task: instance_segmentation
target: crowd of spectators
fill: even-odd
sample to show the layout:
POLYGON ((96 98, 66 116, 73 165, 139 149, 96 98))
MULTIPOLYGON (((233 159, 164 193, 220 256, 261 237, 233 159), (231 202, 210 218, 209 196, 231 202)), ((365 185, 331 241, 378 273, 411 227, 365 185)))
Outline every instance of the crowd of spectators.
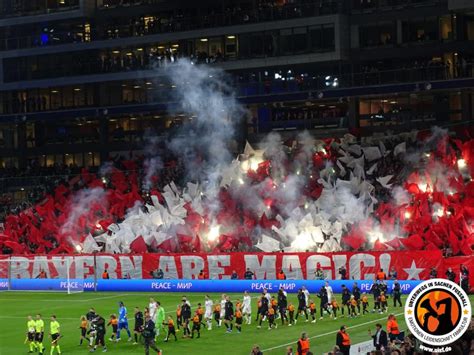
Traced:
MULTIPOLYGON (((10 216, 16 216, 29 210, 31 214, 30 218, 37 219, 34 223, 40 226, 46 223, 44 217, 40 216, 40 209, 47 205, 51 198, 56 199, 59 193, 69 196, 89 187, 101 187, 108 193, 125 199, 125 196, 133 197, 127 201, 125 207, 121 207, 122 212, 110 213, 113 222, 120 223, 128 209, 133 207, 139 196, 142 201, 152 204, 151 196, 172 182, 182 185, 185 171, 183 164, 169 151, 161 151, 162 166, 149 174, 145 157, 141 155, 131 160, 118 156, 110 160, 99 169, 73 166, 57 165, 47 168, 39 168, 29 167, 23 170, 12 168, 1 170, 3 176, 0 181, 15 181, 19 179, 28 179, 31 184, 24 191, 25 195, 20 199, 13 199, 10 193, 0 193, 0 201, 4 202, 0 210, 0 232, 3 232, 4 224, 10 216), (126 181, 127 177, 131 181, 126 181), (116 179, 120 180, 119 184, 116 179)), ((48 252, 61 247, 55 234, 47 234, 42 236, 45 244, 41 250, 48 252)), ((39 246, 32 237, 23 234, 19 236, 18 242, 25 244, 30 252, 35 252, 39 246)), ((62 212, 56 209, 56 218, 60 218, 62 212)), ((0 254, 12 251, 4 247, 0 254)), ((111 204, 110 208, 115 209, 116 205, 111 204)))
MULTIPOLYGON (((389 227, 384 221, 391 218, 398 218, 400 206, 395 203, 392 189, 379 182, 378 178, 391 176, 390 185, 401 186, 412 191, 412 202, 404 207, 413 218, 407 217, 399 219, 405 229, 413 235, 412 228, 420 228, 419 224, 414 222, 419 219, 422 225, 429 218, 430 224, 435 213, 433 204, 426 200, 426 194, 420 192, 422 182, 416 177, 420 168, 433 159, 436 154, 449 154, 453 159, 443 159, 451 164, 456 161, 455 156, 460 154, 460 146, 450 143, 449 148, 437 153, 425 154, 416 159, 405 159, 405 152, 411 150, 428 149, 438 149, 411 135, 404 134, 385 137, 378 156, 372 159, 359 153, 362 160, 362 167, 353 171, 339 164, 334 163, 328 172, 330 180, 336 178, 349 182, 353 173, 372 186, 377 203, 371 219, 376 223, 389 227), (410 179, 418 179, 413 183, 409 183, 410 179), (418 145, 423 144, 423 149, 418 145)), ((52 196, 59 201, 85 187, 102 187, 110 192, 110 204, 112 212, 105 213, 108 223, 119 223, 123 220, 125 211, 140 200, 150 202, 151 196, 159 196, 164 187, 173 181, 177 186, 185 186, 185 165, 173 154, 167 152, 165 146, 159 144, 157 154, 163 161, 159 168, 151 171, 146 160, 142 157, 136 157, 132 160, 119 157, 113 160, 107 169, 99 171, 97 175, 82 168, 79 175, 73 176, 76 171, 70 167, 59 166, 53 167, 55 175, 51 176, 50 185, 43 184, 41 194, 31 200, 35 202, 42 200, 40 195, 49 194, 54 191, 52 196), (65 178, 67 173, 72 174, 70 179, 65 178), (114 204, 123 205, 119 209, 114 204)), ((313 175, 323 174, 326 159, 333 159, 327 154, 337 154, 328 146, 324 149, 314 153, 312 166, 314 170, 305 187, 312 198, 318 198, 322 187, 317 185, 313 175)), ((447 237, 442 238, 437 246, 446 255, 466 255, 467 250, 447 237)), ((455 209, 466 201, 463 194, 450 197, 450 203, 446 202, 446 214, 456 214, 455 209)), ((39 174, 34 165, 23 173, 16 170, 5 171, 3 175, 19 173, 17 175, 39 174)), ((440 225, 448 223, 454 234, 458 233, 459 225, 451 222, 447 217, 437 221, 440 225)), ((429 227, 421 232, 427 235, 420 243, 431 243, 429 227)), ((351 243, 350 239, 343 237, 344 244, 356 250, 362 247, 351 243)), ((379 140, 367 141, 364 137, 362 141, 369 146, 374 145, 381 147, 379 140)), ((410 249, 410 239, 421 239, 421 236, 403 238, 403 242, 410 249)), ((8 211, 14 215, 25 215, 17 212, 26 210, 24 205, 17 210, 8 211)), ((252 178, 260 179, 260 174, 267 174, 260 167, 255 176, 251 174, 252 178)), ((463 147, 463 152, 469 151, 472 141, 467 141, 463 147)), ((43 209, 42 204, 32 204, 34 210, 38 208, 43 209)), ((350 231, 355 239, 358 230, 350 231)), ((52 205, 47 208, 59 208, 57 204, 52 205)), ((288 154, 297 154, 298 148, 293 153, 288 150, 288 154)), ((417 136, 423 137, 424 132, 419 132, 417 136)), ((9 216, 13 221, 20 217, 9 216)), ((10 227, 17 223, 9 222, 10 227)), ((44 170, 45 174, 52 171, 44 170)), ((446 138, 441 138, 448 144, 446 138)), ((32 251, 37 250, 32 246, 32 251)), ((356 155, 353 159, 359 159, 356 155)), ((88 219, 84 218, 86 224, 88 219)))
MULTIPOLYGON (((204 51, 197 51, 189 56, 185 56, 179 51, 172 49, 141 49, 127 52, 110 51, 102 53, 99 55, 92 55, 88 53, 71 56, 68 55, 62 59, 58 58, 53 62, 42 68, 37 68, 29 73, 21 71, 14 71, 9 74, 9 78, 15 80, 25 80, 29 78, 40 79, 50 77, 70 76, 100 74, 142 70, 150 70, 177 62, 181 58, 187 58, 192 62, 196 64, 213 64, 226 60, 225 56, 219 51, 213 54, 209 54, 204 51)), ((34 101, 31 106, 28 101, 28 106, 40 107, 45 103, 34 101)))
MULTIPOLYGON (((106 73, 123 71, 152 69, 158 67, 162 67, 177 62, 180 58, 185 58, 178 50, 164 49, 156 51, 146 52, 146 50, 137 52, 132 52, 117 54, 108 53, 104 54, 100 57, 100 62, 98 67, 91 63, 82 60, 78 61, 76 69, 88 72, 94 71, 93 67, 100 68, 101 72, 106 73)), ((218 51, 213 56, 203 51, 198 51, 187 58, 195 64, 212 64, 226 60, 222 53, 218 51)))
MULTIPOLYGON (((252 6, 248 3, 236 4, 224 4, 218 7, 206 9, 205 13, 197 13, 195 9, 182 9, 173 13, 165 13, 153 16, 148 16, 146 20, 142 17, 131 18, 127 26, 120 26, 112 25, 108 26, 104 34, 109 38, 115 38, 133 36, 140 36, 159 33, 181 31, 220 26, 236 25, 248 23, 271 21, 328 14, 334 13, 345 8, 340 1, 330 0, 318 0, 314 1, 302 0, 260 0, 256 2, 256 6, 252 6)), ((113 5, 108 5, 103 7, 117 7, 121 6, 142 5, 146 3, 142 1, 132 1, 128 2, 118 1, 112 1, 113 5)))
MULTIPOLYGON (((239 96, 265 95, 279 93, 318 90, 328 90, 349 87, 411 82, 418 83, 418 90, 422 91, 426 90, 427 81, 436 80, 446 80, 474 75, 474 63, 470 57, 460 57, 454 64, 449 61, 419 60, 390 64, 370 63, 349 69, 334 70, 321 68, 311 71, 306 71, 290 69, 274 71, 239 73, 234 76, 235 87, 239 96)), ((93 56, 80 56, 72 57, 73 71, 69 70, 71 65, 54 67, 55 75, 79 75, 109 73, 142 70, 150 70, 171 65, 184 56, 178 49, 151 49, 144 48, 139 51, 121 52, 106 52, 97 57, 93 56)), ((44 95, 36 96, 19 95, 3 102, 5 112, 17 113, 49 110, 48 100, 44 95)), ((229 60, 220 51, 212 54, 199 51, 187 57, 195 64, 210 64, 219 63, 229 60)), ((148 88, 147 93, 141 102, 164 102, 170 99, 170 91, 165 87, 157 86, 148 88)), ((384 116, 393 120, 405 120, 407 115, 397 110, 396 112, 386 112, 384 116)), ((94 101, 82 99, 74 101, 73 107, 78 107, 95 105, 94 101)), ((274 120, 278 121, 287 120, 291 113, 280 113, 274 120)), ((408 112, 409 119, 413 118, 414 112, 408 112)), ((124 99, 124 104, 130 103, 124 99)), ((421 117, 423 121, 427 117, 421 117)))
POLYGON ((363 65, 356 80, 361 80, 360 84, 367 84, 383 82, 392 77, 400 82, 413 81, 436 80, 450 79, 460 77, 473 76, 473 65, 472 58, 468 56, 459 56, 454 64, 450 59, 444 60, 427 59, 413 60, 406 62, 401 61, 389 67, 386 63, 378 63, 363 65))
MULTIPOLYGON (((312 70, 293 68, 277 71, 262 70, 261 72, 239 74, 239 81, 246 83, 261 82, 296 81, 299 89, 322 89, 395 83, 453 79, 474 75, 474 61, 470 55, 455 55, 455 60, 435 58, 420 58, 404 61, 365 62, 355 65, 337 67, 327 67, 321 66, 312 70)), ((152 69, 176 62, 179 58, 187 58, 196 63, 210 64, 233 60, 237 60, 242 57, 238 54, 227 55, 218 50, 210 52, 199 50, 191 53, 178 47, 172 47, 168 45, 158 45, 157 47, 149 46, 142 48, 130 48, 129 50, 96 52, 86 53, 73 56, 66 55, 55 59, 48 65, 44 65, 30 73, 20 72, 13 65, 8 76, 9 80, 29 79, 29 75, 34 79, 63 76, 98 74, 152 69)))
MULTIPOLYGON (((420 345, 422 344, 413 334, 409 333, 399 339, 389 340, 387 338, 387 345, 380 348, 380 350, 374 350, 366 354, 368 355, 411 355, 432 354, 421 349, 420 345)), ((468 329, 461 337, 461 338, 450 344, 451 349, 450 354, 463 355, 468 355, 473 353, 474 349, 474 318, 472 318, 470 327, 468 329)), ((344 355, 339 346, 335 345, 333 350, 324 355, 344 355)), ((291 352, 286 354, 292 354, 291 352)))
POLYGON ((331 111, 314 108, 306 109, 304 110, 296 108, 276 109, 272 111, 273 115, 273 121, 283 121, 302 120, 325 119, 337 118, 344 117, 346 114, 342 108, 334 107, 331 111))
POLYGON ((160 1, 162 0, 102 0, 101 4, 100 5, 101 8, 118 7, 126 7, 142 5, 156 5, 162 2, 160 1))
POLYGON ((30 161, 28 165, 23 169, 12 167, 0 168, 0 221, 4 218, 6 214, 12 213, 16 214, 27 208, 31 207, 45 196, 48 192, 53 191, 55 187, 68 181, 74 176, 80 173, 80 168, 75 165, 54 164, 48 167, 41 166, 35 161, 30 161), (20 198, 15 198, 13 191, 19 190, 22 192, 20 198))
MULTIPOLYGON (((289 75, 276 72, 273 76, 269 75, 260 75, 263 73, 243 74, 236 79, 245 84, 257 82, 263 84, 281 82, 289 86, 292 81, 296 84, 294 88, 299 90, 320 89, 385 84, 389 83, 412 82, 431 80, 444 80, 474 75, 474 64, 469 57, 462 57, 454 64, 449 60, 444 61, 432 60, 416 60, 397 64, 393 66, 379 64, 370 64, 364 65, 360 68, 354 68, 350 70, 330 71, 319 70, 315 72, 289 70, 289 75)), ((218 50, 214 55, 202 51, 186 56, 178 50, 164 49, 163 50, 146 52, 146 50, 138 53, 134 52, 119 54, 102 54, 99 65, 93 65, 97 70, 105 73, 112 72, 134 70, 146 70, 171 64, 182 58, 189 58, 193 63, 202 64, 213 64, 230 60, 218 50)), ((88 66, 87 61, 82 66, 88 66)), ((81 68, 78 62, 77 68, 81 68)))
POLYGON ((425 3, 430 3, 430 0, 351 0, 352 9, 365 11, 376 10, 380 8, 394 7, 405 6, 414 6, 419 5, 425 3))
MULTIPOLYGON (((381 324, 377 324, 376 332, 381 330, 382 334, 377 340, 378 342, 381 338, 383 343, 376 343, 375 337, 369 329, 369 335, 373 338, 375 350, 365 353, 368 355, 411 355, 432 354, 427 352, 421 348, 422 343, 411 333, 406 334, 402 333, 397 337, 389 339, 386 332, 381 324)), ((467 355, 472 354, 474 347, 474 318, 472 318, 470 326, 466 332, 457 340, 450 344, 451 349, 450 354, 463 355, 467 355)), ((340 355, 352 353, 353 348, 359 344, 351 344, 349 348, 342 349, 339 345, 335 345, 332 350, 323 355, 340 355)), ((292 346, 288 346, 285 355, 291 355, 295 354, 292 346)), ((297 353, 300 354, 299 341, 296 343, 299 349, 297 353)), ((312 353, 308 348, 307 353, 312 353)), ((302 338, 306 335, 304 332, 302 338)), ((361 353, 360 347, 358 352, 361 353)), ((255 352, 251 352, 253 355, 255 352)), ((261 351, 259 354, 263 354, 261 351)))
MULTIPOLYGON (((4 219, 7 214, 17 214, 26 209, 33 206, 54 190, 59 185, 68 185, 71 180, 80 179, 81 172, 86 168, 72 164, 68 165, 55 163, 51 166, 41 166, 37 161, 31 160, 23 170, 16 167, 10 167, 0 168, 0 223, 4 219), (15 197, 15 191, 18 195, 18 191, 21 191, 20 195, 15 197)), ((154 188, 160 189, 172 182, 181 183, 183 179, 185 169, 181 161, 168 151, 160 150, 160 156, 164 162, 164 167, 160 170, 159 179, 154 180, 152 185, 147 189, 143 187, 143 198, 149 198, 149 189, 154 188)), ((109 161, 114 167, 126 172, 130 172, 130 167, 123 163, 126 159, 122 156, 117 156, 109 161)), ((139 166, 139 174, 143 179, 147 172, 143 165, 144 157, 141 156, 136 159, 137 166, 139 166)), ((95 167, 88 167, 86 170, 90 173, 100 173, 99 169, 95 167)), ((106 188, 114 188, 108 181, 104 186, 106 188)))

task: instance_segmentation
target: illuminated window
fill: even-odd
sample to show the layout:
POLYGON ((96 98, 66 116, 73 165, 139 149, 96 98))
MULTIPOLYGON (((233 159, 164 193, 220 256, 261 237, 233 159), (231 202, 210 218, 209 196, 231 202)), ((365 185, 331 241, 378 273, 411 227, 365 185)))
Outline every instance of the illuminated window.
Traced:
POLYGON ((91 28, 90 23, 86 23, 84 26, 84 39, 83 37, 84 42, 90 42, 91 40, 91 28))

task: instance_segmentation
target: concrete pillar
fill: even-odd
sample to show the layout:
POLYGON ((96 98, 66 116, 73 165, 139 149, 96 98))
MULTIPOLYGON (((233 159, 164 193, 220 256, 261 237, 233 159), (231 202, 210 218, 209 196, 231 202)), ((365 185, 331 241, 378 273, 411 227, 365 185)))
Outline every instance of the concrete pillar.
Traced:
POLYGON ((462 120, 465 121, 473 120, 474 118, 474 95, 471 91, 467 90, 465 90, 461 92, 461 104, 462 120))
POLYGON ((3 65, 3 61, 4 60, 0 59, 0 83, 4 83, 4 74, 3 65))
POLYGON ((402 44, 403 42, 403 29, 402 22, 401 20, 397 20, 396 27, 397 38, 395 39, 397 40, 396 43, 398 44, 402 44))
POLYGON ((358 97, 350 97, 348 100, 348 119, 347 126, 349 130, 352 129, 359 128, 360 126, 360 119, 359 110, 360 102, 358 97))
POLYGON ((100 159, 101 163, 105 162, 108 158, 109 157, 108 138, 108 117, 102 114, 99 117, 99 129, 100 151, 100 159))
POLYGON ((24 121, 23 119, 18 123, 17 128, 18 149, 19 155, 18 154, 19 165, 20 169, 26 168, 27 162, 26 156, 27 154, 27 139, 26 124, 26 120, 24 121))

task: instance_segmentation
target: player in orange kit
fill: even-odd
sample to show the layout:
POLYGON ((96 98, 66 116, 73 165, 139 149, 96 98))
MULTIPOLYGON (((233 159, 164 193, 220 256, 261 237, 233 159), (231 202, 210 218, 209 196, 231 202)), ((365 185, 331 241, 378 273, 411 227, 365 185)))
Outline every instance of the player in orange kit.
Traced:
POLYGON ((243 320, 243 315, 241 310, 240 307, 236 307, 235 317, 236 321, 236 328, 238 333, 241 333, 243 320))
POLYGON ((163 325, 167 325, 168 329, 167 335, 164 341, 167 342, 168 342, 170 336, 173 335, 175 339, 176 342, 177 340, 176 331, 175 329, 174 322, 171 316, 169 316, 168 319, 167 323, 163 322, 163 325))
POLYGON ((275 310, 271 307, 269 307, 267 315, 268 315, 269 328, 268 328, 269 330, 273 328, 277 328, 277 324, 275 322, 275 310))
POLYGON ((295 308, 293 304, 291 303, 289 303, 288 308, 289 317, 289 321, 288 326, 292 326, 294 323, 294 316, 295 308))
POLYGON ((194 338, 194 333, 196 330, 197 334, 197 338, 200 338, 200 330, 201 322, 198 315, 197 311, 192 319, 193 325, 191 334, 191 338, 194 338))

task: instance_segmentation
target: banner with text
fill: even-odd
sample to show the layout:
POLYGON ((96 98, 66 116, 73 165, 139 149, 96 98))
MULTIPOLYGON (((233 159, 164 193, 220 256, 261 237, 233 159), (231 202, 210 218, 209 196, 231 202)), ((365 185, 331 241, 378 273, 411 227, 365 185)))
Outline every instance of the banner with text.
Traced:
POLYGON ((254 279, 263 280, 275 280, 280 269, 284 271, 288 280, 314 280, 317 266, 321 268, 325 279, 341 279, 340 268, 345 267, 347 271, 347 278, 358 280, 373 280, 376 273, 382 268, 386 273, 393 268, 397 273, 397 278, 401 280, 418 280, 428 278, 431 267, 444 271, 444 260, 440 251, 403 251, 398 252, 348 252, 326 253, 250 253, 239 252, 226 254, 151 254, 129 255, 105 255, 101 254, 89 255, 82 254, 67 256, 0 256, 0 279, 27 279, 36 278, 41 274, 43 278, 82 279, 100 279, 106 269, 111 279, 150 279, 154 270, 162 269, 164 279, 197 279, 202 269, 206 279, 230 279, 233 272, 237 273, 239 279, 243 278, 247 269, 254 273, 254 279))
MULTIPOLYGON (((253 293, 259 293, 266 289, 271 293, 276 293, 281 287, 289 293, 296 293, 303 285, 312 293, 317 293, 324 285, 326 281, 320 280, 204 280, 157 280, 145 279, 139 280, 101 279, 96 282, 94 280, 74 279, 11 279, 9 283, 8 279, 0 279, 0 290, 29 291, 55 291, 60 292, 73 291, 125 292, 169 292, 234 293, 242 293, 246 291, 253 293)), ((357 282, 362 292, 370 292, 373 281, 356 280, 332 280, 328 282, 335 293, 341 293, 343 283, 351 289, 353 282, 357 282)), ((402 281, 400 283, 402 294, 408 294, 420 281, 402 281)), ((392 294, 393 281, 388 281, 388 292, 392 294)))

